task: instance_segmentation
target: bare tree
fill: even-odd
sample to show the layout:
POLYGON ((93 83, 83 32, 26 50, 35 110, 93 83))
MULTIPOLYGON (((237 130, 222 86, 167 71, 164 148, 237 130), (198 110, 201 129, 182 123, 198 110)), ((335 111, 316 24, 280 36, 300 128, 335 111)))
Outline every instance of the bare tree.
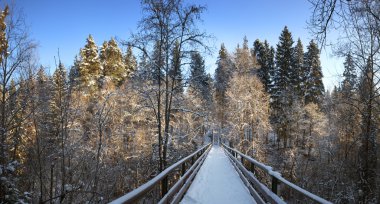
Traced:
POLYGON ((359 140, 360 142, 358 155, 359 157, 359 188, 357 195, 359 202, 365 203, 370 202, 379 202, 380 198, 375 196, 380 194, 377 190, 379 183, 379 169, 377 162, 377 151, 379 128, 379 103, 378 103, 380 83, 380 2, 376 0, 354 0, 350 1, 340 0, 310 0, 314 8, 309 25, 311 30, 315 35, 322 46, 326 44, 327 35, 331 29, 336 29, 344 36, 337 41, 338 54, 344 55, 351 52, 355 66, 359 71, 361 75, 359 90, 359 97, 350 100, 355 100, 359 103, 351 103, 352 107, 358 110, 361 116, 361 131, 359 140))
MULTIPOLYGON (((12 92, 10 88, 12 79, 15 83, 13 85, 14 87, 19 87, 20 78, 24 73, 29 72, 34 57, 33 55, 36 45, 30 40, 23 15, 19 12, 17 12, 11 7, 6 6, 3 12, 1 12, 0 41, 1 46, 0 51, 0 170, 5 173, 5 177, 13 172, 7 170, 8 165, 15 163, 10 155, 10 152, 16 144, 11 141, 17 141, 19 140, 14 140, 17 135, 12 134, 22 120, 23 122, 28 114, 22 114, 22 117, 19 117, 21 112, 25 111, 25 106, 21 106, 11 111, 13 104, 11 99, 19 92, 17 90, 12 92), (18 122, 14 122, 17 118, 18 122)), ((11 188, 6 187, 8 180, 1 179, 0 184, 0 200, 4 200, 6 195, 16 193, 16 191, 10 192, 11 188)), ((12 194, 10 199, 16 198, 12 194)), ((10 175, 9 175, 9 179, 14 178, 10 175)))
MULTIPOLYGON (((199 47, 208 48, 202 41, 209 37, 205 33, 198 30, 196 24, 200 19, 200 15, 206 8, 196 5, 185 6, 182 0, 143 0, 142 3, 144 17, 140 21, 138 33, 132 35, 132 41, 128 43, 140 50, 149 60, 156 76, 154 76, 158 83, 153 87, 154 99, 150 98, 152 108, 156 120, 158 141, 159 165, 158 170, 161 171, 166 168, 167 164, 168 145, 170 132, 170 124, 173 111, 174 102, 178 96, 176 92, 179 86, 183 86, 183 84, 177 84, 176 75, 171 73, 177 73, 193 49, 199 47), (155 52, 151 51, 155 46, 155 52)), ((165 193, 167 188, 167 182, 163 182, 162 193, 165 193)))

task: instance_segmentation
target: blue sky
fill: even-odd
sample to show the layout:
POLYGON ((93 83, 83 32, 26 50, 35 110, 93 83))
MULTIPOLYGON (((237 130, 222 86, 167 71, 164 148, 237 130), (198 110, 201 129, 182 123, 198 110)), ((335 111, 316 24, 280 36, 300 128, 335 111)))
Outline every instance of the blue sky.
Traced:
MULTIPOLYGON (((38 42, 38 48, 40 63, 44 66, 54 69, 54 57, 59 47, 62 62, 68 67, 72 65, 75 55, 79 54, 79 49, 84 46, 87 36, 91 33, 98 45, 114 36, 123 39, 128 39, 130 33, 136 30, 138 22, 142 15, 139 0, 25 0, 15 2, 18 8, 22 8, 26 16, 32 38, 38 42)), ((306 22, 309 18, 311 13, 310 3, 306 0, 192 0, 192 2, 207 6, 207 10, 202 16, 203 22, 199 25, 209 33, 216 37, 215 43, 210 46, 215 46, 215 55, 207 57, 206 63, 209 71, 213 73, 218 49, 223 41, 229 51, 233 52, 237 44, 242 42, 243 37, 247 36, 251 47, 255 39, 268 40, 271 45, 275 46, 282 30, 286 24, 292 33, 295 41, 300 37, 306 51, 306 46, 312 38, 308 31, 306 22)), ((322 50, 321 57, 325 87, 330 89, 340 80, 336 76, 342 73, 342 61, 331 56, 330 49, 322 50)))

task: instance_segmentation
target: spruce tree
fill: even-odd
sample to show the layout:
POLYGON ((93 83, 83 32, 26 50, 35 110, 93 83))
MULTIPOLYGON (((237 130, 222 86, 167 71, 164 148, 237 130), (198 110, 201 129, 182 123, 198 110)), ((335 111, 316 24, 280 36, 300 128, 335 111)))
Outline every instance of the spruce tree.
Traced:
POLYGON ((124 73, 124 77, 129 77, 136 71, 137 67, 137 61, 135 56, 134 55, 132 50, 132 46, 129 45, 127 49, 127 51, 124 58, 125 69, 124 73))
POLYGON ((171 66, 168 74, 170 75, 172 85, 174 89, 175 94, 182 94, 184 90, 183 85, 184 87, 181 67, 181 57, 180 46, 178 42, 179 41, 177 41, 172 51, 172 55, 171 66))
POLYGON ((351 98, 351 94, 352 95, 356 88, 357 81, 357 77, 354 63, 351 53, 348 53, 346 56, 344 63, 344 67, 345 69, 343 74, 343 78, 344 78, 342 82, 341 87, 343 95, 343 97, 347 98, 351 98))
POLYGON ((319 54, 320 52, 316 43, 312 40, 308 46, 307 48, 307 52, 305 55, 305 69, 307 74, 305 90, 305 103, 307 104, 312 102, 321 105, 323 99, 324 91, 324 86, 322 81, 322 77, 323 77, 319 54))
POLYGON ((259 66, 258 75, 260 79, 264 86, 266 92, 269 93, 269 88, 271 85, 271 72, 274 68, 274 52, 273 48, 270 47, 268 42, 265 39, 264 43, 260 42, 258 39, 254 42, 254 48, 253 52, 257 60, 257 62, 259 66))
POLYGON ((101 71, 102 69, 98 53, 98 48, 95 43, 93 37, 90 35, 88 36, 86 46, 80 50, 79 72, 82 83, 86 86, 91 86, 96 85, 97 82, 101 75, 101 71))
POLYGON ((206 74, 205 67, 205 62, 199 52, 194 52, 191 54, 190 71, 189 87, 189 91, 192 95, 199 96, 203 102, 210 102, 211 100, 211 95, 210 84, 211 82, 208 75, 206 74))
POLYGON ((125 77, 126 77, 124 61, 121 49, 118 46, 116 42, 113 38, 107 42, 103 43, 100 54, 100 58, 103 66, 103 75, 106 77, 110 77, 114 83, 114 84, 119 85, 123 82, 125 77))
POLYGON ((248 46, 248 41, 246 37, 244 37, 243 44, 242 48, 238 45, 236 49, 234 63, 235 61, 235 66, 238 73, 241 74, 247 73, 252 71, 254 67, 254 58, 251 53, 248 46))
MULTIPOLYGON (((52 96, 50 104, 52 113, 51 121, 53 122, 54 131, 57 138, 56 148, 59 149, 60 167, 61 181, 60 179, 61 189, 65 189, 66 179, 66 149, 67 129, 68 117, 67 119, 68 109, 68 90, 67 73, 65 68, 61 62, 60 62, 56 70, 53 75, 52 84, 52 96)), ((60 195, 60 203, 64 199, 65 195, 60 195)))
POLYGON ((294 51, 292 65, 292 71, 290 74, 290 80, 292 84, 293 89, 297 97, 297 98, 302 100, 304 96, 305 85, 304 80, 306 79, 304 67, 304 56, 303 45, 300 39, 298 39, 294 51))
POLYGON ((222 126, 223 127, 226 119, 225 112, 224 110, 227 104, 227 98, 226 93, 230 79, 231 79, 233 66, 230 59, 229 58, 228 53, 224 45, 225 44, 222 44, 220 49, 219 54, 217 61, 217 67, 215 71, 215 97, 217 108, 217 114, 222 126))
POLYGON ((149 71, 151 76, 151 80, 153 81, 153 84, 157 84, 160 80, 158 79, 160 78, 162 82, 162 80, 164 76, 163 69, 165 65, 164 59, 163 58, 163 54, 161 50, 159 49, 162 49, 159 41, 157 41, 154 46, 153 51, 152 58, 150 61, 149 71))
POLYGON ((293 53, 293 42, 292 36, 286 25, 279 38, 279 43, 277 44, 276 61, 276 68, 273 77, 273 85, 271 88, 271 93, 272 121, 274 124, 277 131, 278 137, 283 139, 284 148, 288 146, 287 145, 289 135, 290 119, 287 113, 288 109, 293 106, 293 100, 294 96, 292 84, 290 80, 291 78, 293 53))

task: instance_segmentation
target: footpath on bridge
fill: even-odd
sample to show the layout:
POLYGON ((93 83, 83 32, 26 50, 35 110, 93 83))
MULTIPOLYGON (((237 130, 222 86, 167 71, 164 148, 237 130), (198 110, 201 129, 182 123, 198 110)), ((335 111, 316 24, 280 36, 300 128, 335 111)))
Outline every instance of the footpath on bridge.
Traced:
POLYGON ((232 204, 230 203, 249 204, 256 203, 237 173, 221 147, 217 146, 213 146, 190 187, 181 202, 181 204, 198 204, 205 203, 232 204))

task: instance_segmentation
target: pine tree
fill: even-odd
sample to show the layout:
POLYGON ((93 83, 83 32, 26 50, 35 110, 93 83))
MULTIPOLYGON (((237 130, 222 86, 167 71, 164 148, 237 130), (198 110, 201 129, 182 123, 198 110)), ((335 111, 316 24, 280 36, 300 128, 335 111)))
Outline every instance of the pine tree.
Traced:
POLYGON ((226 93, 228 86, 230 80, 232 75, 233 66, 230 59, 229 58, 228 53, 224 45, 225 44, 222 44, 220 49, 218 58, 217 63, 217 67, 215 71, 215 97, 217 108, 217 114, 222 126, 223 128, 226 118, 224 110, 227 104, 227 98, 226 93))
POLYGON ((102 69, 98 53, 98 49, 94 41, 93 37, 90 35, 88 36, 86 46, 80 50, 79 72, 82 83, 86 86, 92 86, 97 84, 99 77, 100 79, 102 69))
POLYGON ((308 46, 307 48, 307 52, 305 55, 305 67, 307 75, 305 88, 305 102, 306 104, 312 102, 321 105, 323 99, 324 91, 324 86, 322 80, 323 75, 320 61, 319 50, 317 44, 312 40, 308 46))
POLYGON ((298 99, 303 99, 304 96, 305 84, 304 80, 306 79, 304 67, 304 56, 303 45, 300 39, 298 39, 297 42, 296 46, 294 49, 293 59, 292 66, 292 71, 290 76, 291 78, 291 82, 298 99))

